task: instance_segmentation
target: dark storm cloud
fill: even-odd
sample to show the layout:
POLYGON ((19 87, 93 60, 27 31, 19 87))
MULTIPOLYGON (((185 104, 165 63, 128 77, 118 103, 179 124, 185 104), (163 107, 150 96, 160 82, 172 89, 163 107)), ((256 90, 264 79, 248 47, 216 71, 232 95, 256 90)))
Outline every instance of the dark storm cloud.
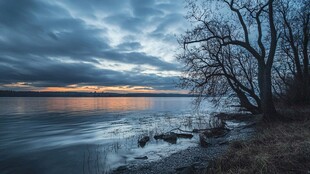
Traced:
POLYGON ((136 33, 141 32, 139 31, 143 30, 143 26, 144 26, 147 24, 146 21, 145 21, 140 18, 135 17, 128 15, 130 14, 124 13, 119 13, 121 14, 117 14, 109 16, 105 18, 104 22, 106 22, 110 24, 116 25, 120 28, 131 32, 136 33))
MULTIPOLYGON (((98 35, 102 32, 104 32, 104 29, 98 29, 88 26, 81 20, 72 18, 67 11, 56 6, 49 5, 39 1, 32 1, 22 1, 21 3, 12 1, 6 1, 0 5, 0 27, 0 50, 2 55, 19 54, 21 55, 30 54, 41 56, 55 56, 68 57, 79 60, 88 61, 93 61, 93 56, 100 55, 100 52, 105 49, 109 49, 109 45, 107 44, 105 39, 99 39, 98 35)), ((25 59, 20 61, 26 61, 25 59)))
POLYGON ((97 12, 111 13, 115 13, 115 11, 121 11, 125 10, 128 5, 128 1, 108 0, 61 0, 60 2, 64 4, 64 6, 78 12, 79 14, 83 14, 90 17, 95 17, 93 14, 97 12))
POLYGON ((0 64, 0 84, 7 84, 14 83, 17 81, 22 81, 33 86, 38 87, 61 87, 73 84, 93 85, 106 86, 128 85, 137 86, 151 86, 155 88, 155 89, 164 87, 171 89, 172 86, 170 85, 171 81, 176 80, 176 77, 161 77, 154 75, 140 74, 136 72, 121 72, 105 69, 99 69, 94 66, 90 64, 84 63, 65 63, 57 61, 53 61, 46 59, 45 62, 37 62, 37 64, 17 64, 11 63, 11 66, 5 66, 4 64, 0 64), (23 71, 16 71, 21 70, 23 71))
POLYGON ((174 1, 167 1, 167 3, 156 3, 152 0, 130 0, 131 11, 116 11, 116 13, 110 15, 104 19, 105 22, 116 25, 125 30, 136 33, 143 32, 146 26, 157 24, 157 28, 154 32, 158 33, 159 32, 166 32, 166 26, 172 26, 178 23, 184 19, 183 15, 180 13, 180 9, 182 9, 180 5, 182 3, 174 1), (173 13, 166 14, 165 11, 172 11, 173 13))
POLYGON ((131 0, 130 2, 133 12, 134 16, 138 16, 146 18, 156 16, 162 16, 164 14, 163 11, 160 10, 156 8, 155 1, 153 0, 147 0, 149 1, 141 0, 131 0))
MULTIPOLYGON (((147 85, 165 89, 172 87, 169 82, 173 81, 174 77, 159 78, 157 74, 147 75, 136 72, 120 72, 107 69, 99 69, 93 65, 101 59, 115 61, 122 63, 141 65, 150 65, 158 68, 158 70, 177 70, 177 65, 165 61, 161 58, 137 50, 143 47, 139 41, 132 41, 128 40, 116 46, 111 46, 109 38, 107 37, 108 29, 104 27, 91 24, 75 15, 78 13, 89 18, 97 19, 96 12, 101 13, 106 13, 106 17, 102 20, 108 24, 114 25, 138 35, 146 26, 156 22, 158 24, 155 31, 149 34, 151 37, 156 35, 165 37, 164 33, 170 25, 173 25, 173 20, 179 20, 181 15, 177 13, 166 15, 166 11, 172 9, 173 3, 163 3, 159 4, 154 1, 144 1, 139 0, 125 1, 106 0, 102 1, 93 0, 85 1, 70 0, 58 1, 30 0, 24 1, 10 0, 12 1, 0 1, 0 83, 4 84, 18 82, 26 82, 36 86, 64 86, 72 84, 99 85, 107 86, 126 85, 147 85)), ((173 39, 167 36, 167 40, 173 39)))
POLYGON ((177 70, 177 65, 171 63, 165 62, 161 60, 156 57, 147 55, 144 53, 139 52, 121 53, 113 51, 105 51, 103 54, 105 58, 106 59, 113 60, 121 62, 134 64, 139 65, 150 65, 158 67, 161 70, 177 70))
POLYGON ((119 44, 117 47, 118 49, 127 51, 140 49, 142 46, 139 42, 126 42, 119 44))

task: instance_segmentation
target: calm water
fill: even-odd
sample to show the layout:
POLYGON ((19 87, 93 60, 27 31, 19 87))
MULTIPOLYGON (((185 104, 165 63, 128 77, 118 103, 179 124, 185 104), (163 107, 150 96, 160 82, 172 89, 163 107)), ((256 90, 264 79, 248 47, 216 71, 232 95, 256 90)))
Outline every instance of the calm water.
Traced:
POLYGON ((138 147, 137 140, 144 135, 148 135, 153 136, 154 134, 166 132, 174 128, 179 127, 190 130, 194 128, 201 128, 206 126, 208 114, 217 111, 207 102, 203 110, 199 112, 193 110, 191 106, 192 98, 144 98, 139 98, 0 98, 0 173, 44 173, 52 174, 65 173, 102 173, 123 165, 130 163, 138 163, 142 160, 135 160, 135 157, 144 156, 148 156, 148 161, 157 160, 174 152, 188 147, 197 145, 198 140, 196 136, 192 139, 178 139, 177 144, 170 144, 166 142, 151 140, 144 148, 138 147))

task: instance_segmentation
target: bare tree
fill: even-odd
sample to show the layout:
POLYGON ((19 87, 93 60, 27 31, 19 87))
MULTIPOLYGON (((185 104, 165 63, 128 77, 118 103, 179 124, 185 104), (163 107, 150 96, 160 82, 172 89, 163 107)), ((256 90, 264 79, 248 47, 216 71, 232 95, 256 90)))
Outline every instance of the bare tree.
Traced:
MULTIPOLYGON (((245 0, 240 1, 228 0, 224 0, 218 1, 214 0, 204 1, 200 3, 200 1, 188 0, 187 5, 189 10, 188 14, 188 18, 192 23, 194 28, 186 33, 182 38, 184 49, 189 59, 192 59, 193 51, 198 48, 205 51, 203 48, 207 45, 212 46, 220 52, 223 59, 227 59, 225 62, 232 60, 237 63, 239 56, 245 55, 247 59, 252 61, 256 66, 259 98, 256 107, 260 108, 264 115, 264 120, 274 120, 279 118, 273 102, 272 87, 272 81, 271 72, 276 52, 279 35, 275 22, 274 0, 263 0, 259 1, 245 0), (227 50, 235 52, 231 55, 227 54, 227 50)), ((240 88, 246 86, 243 80, 247 78, 244 76, 234 92, 241 90, 247 96, 246 90, 240 88)), ((201 69, 196 72, 201 71, 197 78, 205 73, 206 71, 214 76, 218 74, 216 70, 212 71, 205 69, 201 69)), ((237 83, 226 75, 223 76, 227 77, 226 82, 233 90, 235 86, 229 84, 230 83, 236 84, 237 83)), ((232 69, 237 68, 239 71, 243 69, 242 66, 236 66, 232 64, 232 69)), ((207 88, 215 91, 220 89, 212 85, 207 88)), ((186 62, 188 66, 192 66, 185 58, 181 59, 186 62)), ((203 90, 208 86, 200 85, 203 87, 195 89, 203 90)), ((213 59, 208 52, 206 59, 213 59)), ((199 87, 199 83, 193 82, 193 85, 199 87)), ((256 93, 255 89, 248 88, 256 93)), ((187 70, 195 70, 189 67, 187 70)), ((211 84, 208 80, 204 82, 211 84)), ((227 69, 225 66, 222 70, 227 69)), ((190 79, 185 76, 185 79, 190 79)))
POLYGON ((186 47, 184 52, 178 56, 178 59, 186 63, 186 69, 183 75, 182 86, 191 88, 193 94, 199 94, 197 100, 197 104, 206 96, 217 96, 212 99, 217 105, 224 95, 226 99, 228 99, 237 97, 239 100, 239 104, 247 110, 254 114, 261 113, 261 102, 259 97, 256 92, 258 90, 257 80, 257 64, 253 60, 249 58, 250 55, 242 51, 236 51, 238 48, 233 49, 233 46, 229 46, 224 48, 219 49, 218 45, 214 44, 209 44, 198 47, 192 47, 190 48, 186 47))
POLYGON ((282 83, 278 82, 275 84, 282 84, 281 86, 285 88, 283 91, 279 86, 275 91, 280 90, 280 96, 286 96, 286 100, 289 102, 298 104, 310 102, 309 75, 309 34, 310 26, 310 1, 296 0, 292 1, 286 0, 281 0, 277 2, 279 16, 278 20, 282 27, 280 41, 280 46, 279 55, 276 57, 277 61, 282 63, 277 63, 274 69, 277 75, 278 79, 282 79, 282 83))

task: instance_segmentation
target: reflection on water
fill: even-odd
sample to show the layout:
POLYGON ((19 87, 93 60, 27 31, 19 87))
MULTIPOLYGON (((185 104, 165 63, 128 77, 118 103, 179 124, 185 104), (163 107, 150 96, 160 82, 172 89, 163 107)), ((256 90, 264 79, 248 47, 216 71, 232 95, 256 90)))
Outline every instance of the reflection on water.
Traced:
POLYGON ((6 112, 10 115, 12 112, 17 113, 48 111, 54 111, 52 112, 63 111, 69 112, 76 111, 96 111, 103 110, 109 112, 114 112, 136 110, 159 109, 166 109, 166 103, 172 100, 171 98, 167 100, 163 98, 157 98, 157 101, 152 98, 139 97, 132 99, 134 98, 126 97, 102 98, 60 98, 57 97, 53 98, 2 98, 0 101, 2 107, 0 109, 1 112, 6 112))
MULTIPOLYGON (((193 111, 190 106, 191 102, 191 98, 127 98, 120 97, 118 98, 0 98, 0 171, 6 173, 101 173, 110 169, 132 162, 140 162, 134 157, 144 156, 148 156, 149 160, 155 160, 189 146, 197 145, 197 136, 190 140, 186 139, 180 139, 175 146, 165 142, 152 140, 143 148, 139 148, 136 141, 144 135, 152 135, 165 132, 173 128, 181 126, 184 129, 188 129, 204 127, 207 122, 206 117, 202 117, 193 111)), ((208 113, 215 111, 207 104, 205 108, 208 113)))
POLYGON ((48 110, 52 110, 56 111, 58 110, 63 111, 61 110, 72 111, 81 111, 91 110, 93 111, 104 110, 108 112, 130 111, 133 110, 144 110, 149 109, 155 104, 154 101, 149 98, 134 98, 136 99, 122 97, 118 98, 117 97, 115 98, 96 98, 96 101, 92 98, 84 98, 81 100, 74 100, 66 98, 65 99, 61 98, 54 98, 50 100, 47 101, 46 105, 48 110))

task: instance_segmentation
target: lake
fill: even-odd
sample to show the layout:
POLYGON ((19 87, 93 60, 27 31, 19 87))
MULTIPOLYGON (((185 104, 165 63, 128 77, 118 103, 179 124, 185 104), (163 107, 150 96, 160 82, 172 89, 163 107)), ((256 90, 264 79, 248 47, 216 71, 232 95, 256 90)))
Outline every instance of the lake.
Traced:
POLYGON ((77 173, 104 173, 123 165, 131 163, 139 163, 142 161, 134 158, 138 157, 147 156, 149 161, 154 161, 186 148, 198 145, 198 137, 194 135, 193 139, 178 139, 177 143, 173 144, 152 138, 156 134, 166 132, 174 128, 181 128, 185 130, 191 130, 195 128, 203 128, 207 126, 210 113, 218 111, 209 102, 205 102, 201 110, 197 111, 192 106, 193 98, 181 97, 160 97, 148 98, 144 97, 78 98, 52 97, 50 98, 0 98, 0 172, 5 173, 42 174, 77 173), (138 139, 146 135, 152 136, 146 147, 138 147, 138 139))

